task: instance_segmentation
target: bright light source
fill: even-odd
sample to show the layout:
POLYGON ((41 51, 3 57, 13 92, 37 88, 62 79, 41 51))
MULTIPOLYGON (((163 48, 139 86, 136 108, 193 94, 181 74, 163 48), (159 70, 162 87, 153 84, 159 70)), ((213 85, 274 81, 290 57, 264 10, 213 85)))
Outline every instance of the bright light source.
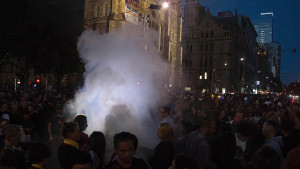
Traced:
POLYGON ((227 66, 227 63, 223 64, 226 66, 227 66))
POLYGON ((168 8, 169 6, 170 5, 166 2, 163 3, 163 8, 168 8))
POLYGON ((239 60, 244 61, 244 58, 242 58, 239 60))
POLYGON ((20 85, 22 83, 19 81, 16 83, 20 85))
POLYGON ((138 85, 140 85, 140 82, 137 82, 138 85))

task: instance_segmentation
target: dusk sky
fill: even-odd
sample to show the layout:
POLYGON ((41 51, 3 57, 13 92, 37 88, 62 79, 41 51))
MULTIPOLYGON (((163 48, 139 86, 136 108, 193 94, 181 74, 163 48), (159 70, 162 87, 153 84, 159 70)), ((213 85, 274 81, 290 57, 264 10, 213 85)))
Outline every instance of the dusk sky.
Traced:
MULTIPOLYGON (((237 9, 239 14, 249 16, 251 20, 255 23, 255 19, 258 18, 261 12, 274 12, 274 17, 273 21, 274 27, 273 34, 274 32, 274 40, 280 43, 282 47, 282 50, 292 49, 295 48, 300 40, 300 0, 199 0, 200 4, 204 6, 209 8, 213 15, 217 15, 217 12, 222 11, 228 11, 228 10, 233 12, 237 9)), ((300 80, 300 43, 298 49, 296 53, 292 53, 291 51, 283 51, 281 58, 281 81, 286 85, 293 81, 297 81, 300 80)))

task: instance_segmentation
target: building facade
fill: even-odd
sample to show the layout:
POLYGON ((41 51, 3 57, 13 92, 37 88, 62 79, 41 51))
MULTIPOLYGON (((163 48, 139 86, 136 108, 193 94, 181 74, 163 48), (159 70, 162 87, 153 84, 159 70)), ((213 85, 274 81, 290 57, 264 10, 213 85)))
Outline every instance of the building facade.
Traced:
POLYGON ((258 35, 257 40, 258 43, 269 43, 273 42, 273 12, 269 12, 265 13, 261 13, 259 19, 256 24, 255 27, 256 30, 258 35))
POLYGON ((281 51, 281 47, 279 43, 274 41, 273 36, 274 35, 273 28, 273 21, 274 13, 272 12, 267 12, 265 13, 261 13, 258 20, 256 22, 255 28, 258 34, 257 41, 258 43, 263 44, 266 48, 267 52, 269 53, 268 64, 268 71, 271 72, 273 77, 280 80, 281 51))
POLYGON ((157 47, 164 59, 171 63, 170 75, 168 81, 168 86, 176 87, 180 87, 182 74, 181 66, 182 62, 182 53, 181 40, 182 20, 179 0, 168 1, 170 6, 166 9, 157 9, 151 8, 151 5, 162 5, 153 0, 85 0, 85 29, 91 29, 99 31, 101 33, 106 33, 112 30, 120 28, 126 24, 134 28, 134 24, 139 24, 144 25, 146 29, 151 28, 157 30, 158 34, 157 33, 158 38, 157 47))
POLYGON ((236 13, 233 16, 232 12, 219 12, 218 16, 214 16, 196 1, 189 1, 185 7, 185 20, 183 26, 183 59, 184 85, 187 90, 202 92, 216 93, 249 92, 256 88, 257 68, 257 62, 258 58, 257 51, 256 32, 249 18, 250 17, 241 16, 236 13))

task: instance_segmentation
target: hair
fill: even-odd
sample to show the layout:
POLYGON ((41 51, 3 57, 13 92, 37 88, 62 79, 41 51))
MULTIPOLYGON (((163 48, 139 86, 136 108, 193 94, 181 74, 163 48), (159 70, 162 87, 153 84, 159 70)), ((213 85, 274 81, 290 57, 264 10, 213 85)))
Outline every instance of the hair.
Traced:
POLYGON ((252 133, 254 129, 255 131, 255 126, 249 121, 243 120, 236 126, 236 132, 244 136, 250 136, 252 133))
POLYGON ((294 126, 293 122, 289 119, 284 119, 281 123, 281 129, 284 131, 288 132, 293 130, 294 126))
POLYGON ((105 152, 106 142, 104 134, 101 132, 96 131, 94 132, 90 135, 90 137, 88 141, 88 146, 89 150, 91 150, 95 152, 101 160, 103 160, 105 152))
POLYGON ((90 163, 88 164, 92 165, 92 159, 89 153, 87 152, 83 151, 79 150, 81 151, 77 151, 73 154, 70 163, 71 161, 71 167, 72 165, 71 169, 74 165, 79 164, 85 164, 90 163))
POLYGON ((191 157, 186 155, 178 155, 175 160, 175 169, 198 169, 198 165, 194 158, 191 157))
POLYGON ((170 108, 166 106, 164 106, 160 108, 164 109, 165 113, 166 111, 170 116, 170 108))
POLYGON ((280 128, 278 123, 276 121, 272 120, 269 120, 265 122, 266 124, 272 127, 275 131, 275 133, 277 133, 279 129, 280 128))
POLYGON ((17 136, 19 132, 20 134, 21 130, 21 129, 18 125, 14 124, 9 124, 5 126, 3 130, 3 134, 5 139, 6 139, 17 136))
POLYGON ((74 119, 75 122, 77 122, 81 132, 82 131, 83 131, 85 126, 84 126, 87 121, 87 117, 83 114, 80 114, 76 115, 76 117, 74 119))
POLYGON ((168 123, 161 123, 158 129, 158 130, 160 134, 160 140, 163 142, 171 142, 175 141, 175 136, 173 130, 172 125, 168 123))
POLYGON ((253 160, 252 167, 254 169, 279 169, 280 167, 280 159, 275 150, 272 148, 268 146, 267 146, 260 148, 256 153, 253 160))
POLYGON ((138 144, 138 140, 135 135, 132 134, 128 132, 119 132, 121 133, 117 133, 114 137, 114 144, 115 148, 118 148, 118 144, 121 142, 130 141, 133 143, 135 151, 136 149, 138 144))
POLYGON ((42 162, 45 158, 49 158, 50 156, 50 151, 48 147, 44 144, 40 143, 35 143, 33 144, 32 144, 28 151, 27 156, 28 156, 28 160, 30 164, 37 163, 38 163, 42 162))
POLYGON ((244 113, 240 111, 233 111, 232 114, 232 118, 233 118, 239 113, 244 115, 244 113))
POLYGON ((70 122, 64 122, 62 130, 62 135, 64 138, 68 137, 69 132, 70 133, 72 133, 76 130, 75 129, 78 125, 77 123, 73 121, 68 121, 70 122))
POLYGON ((192 122, 182 120, 181 124, 184 131, 185 132, 181 134, 190 134, 188 133, 192 132, 193 127, 191 123, 192 122))

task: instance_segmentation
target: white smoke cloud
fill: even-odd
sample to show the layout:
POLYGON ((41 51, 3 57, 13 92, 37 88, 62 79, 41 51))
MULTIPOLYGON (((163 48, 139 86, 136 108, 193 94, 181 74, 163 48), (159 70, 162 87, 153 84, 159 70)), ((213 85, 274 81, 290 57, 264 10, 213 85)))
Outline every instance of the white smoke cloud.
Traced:
POLYGON ((84 32, 79 39, 78 44, 78 48, 80 56, 85 63, 84 84, 83 88, 77 92, 74 102, 70 105, 75 113, 84 112, 88 118, 88 124, 87 133, 101 130, 110 136, 122 131, 128 131, 137 135, 141 146, 145 146, 153 148, 158 124, 153 116, 156 112, 159 105, 161 90, 164 83, 168 80, 167 77, 168 64, 163 61, 155 44, 157 41, 158 33, 151 30, 144 31, 143 27, 128 25, 119 30, 115 30, 107 34, 100 34, 95 31, 88 30, 84 32))

